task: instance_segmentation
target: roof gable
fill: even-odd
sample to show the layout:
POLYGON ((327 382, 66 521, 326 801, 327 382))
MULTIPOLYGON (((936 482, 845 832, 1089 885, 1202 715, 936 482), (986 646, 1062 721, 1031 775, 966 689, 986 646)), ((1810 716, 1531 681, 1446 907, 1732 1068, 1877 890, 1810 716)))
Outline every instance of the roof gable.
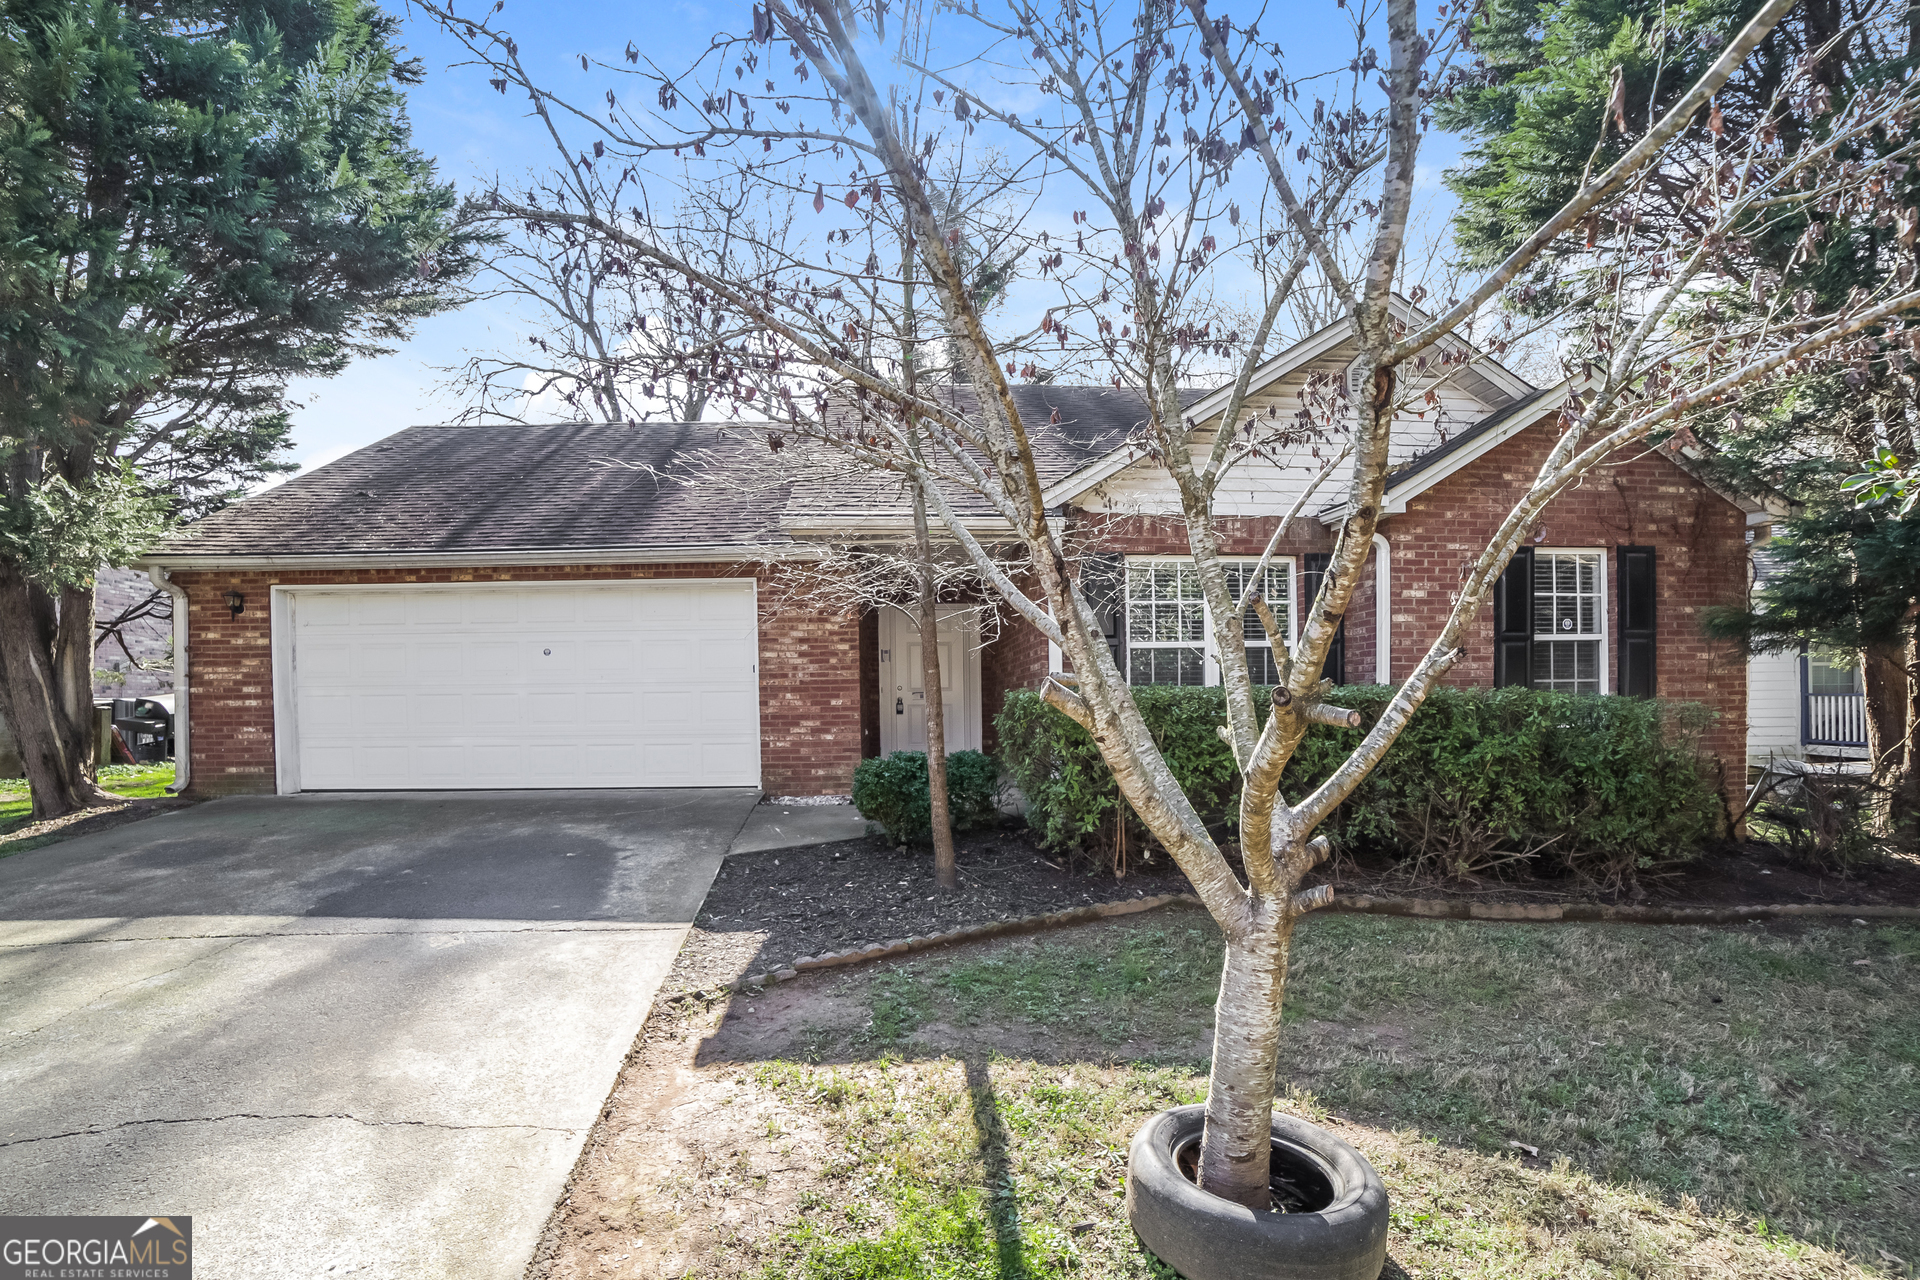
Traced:
MULTIPOLYGON (((1284 391, 1284 385, 1316 367, 1349 365, 1357 356, 1357 342, 1346 319, 1328 324, 1260 365, 1250 379, 1244 402, 1253 406, 1284 391)), ((1473 355, 1470 363, 1451 366, 1413 385, 1444 385, 1483 414, 1538 395, 1539 390, 1462 339, 1450 336, 1442 341, 1453 350, 1473 355)), ((1050 507, 1071 501, 1108 482, 1139 461, 1138 453, 1121 444, 1048 485, 1044 501, 1050 507)), ((1232 398, 1232 384, 1222 385, 1194 398, 1185 411, 1196 432, 1209 432, 1232 398)), ((1431 318, 1395 293, 1388 303, 1395 318, 1413 328, 1431 318)))

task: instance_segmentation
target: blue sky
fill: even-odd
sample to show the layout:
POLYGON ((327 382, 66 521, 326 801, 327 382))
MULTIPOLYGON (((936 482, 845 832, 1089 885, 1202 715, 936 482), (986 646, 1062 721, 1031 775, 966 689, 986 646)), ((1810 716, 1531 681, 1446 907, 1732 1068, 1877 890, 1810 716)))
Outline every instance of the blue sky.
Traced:
MULTIPOLYGON (((414 337, 389 356, 358 362, 336 379, 297 382, 294 459, 307 468, 323 464, 409 425, 452 420, 459 403, 441 387, 444 367, 458 365, 469 351, 507 348, 522 340, 528 327, 505 306, 483 301, 420 324, 414 337)), ((748 0, 714 4, 683 0, 616 6, 587 0, 509 0, 494 22, 514 34, 530 70, 554 90, 585 104, 601 95, 603 71, 582 72, 579 56, 615 61, 630 39, 663 68, 690 64, 716 30, 746 26, 748 0)), ((493 92, 480 68, 454 66, 464 51, 431 21, 412 11, 404 13, 408 49, 425 62, 427 81, 409 95, 416 144, 437 161, 441 175, 466 192, 497 175, 510 179, 545 164, 552 145, 516 101, 493 92)), ((1280 39, 1295 73, 1351 55, 1351 30, 1332 0, 1316 1, 1270 12, 1262 33, 1280 39)), ((1422 184, 1429 199, 1439 194, 1437 173, 1456 153, 1451 139, 1433 136, 1423 152, 1422 184)), ((461 8, 483 13, 487 5, 471 0, 461 8)), ((1240 17, 1243 9, 1215 4, 1214 8, 1240 17)))

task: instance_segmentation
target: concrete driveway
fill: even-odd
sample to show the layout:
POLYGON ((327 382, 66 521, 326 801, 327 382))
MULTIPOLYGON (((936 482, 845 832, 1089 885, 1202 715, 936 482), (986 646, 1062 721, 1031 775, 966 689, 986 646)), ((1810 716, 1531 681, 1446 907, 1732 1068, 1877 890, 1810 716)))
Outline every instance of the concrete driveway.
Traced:
POLYGON ((758 798, 745 790, 322 795, 222 800, 0 861, 0 1214, 192 1214, 198 1273, 210 1277, 519 1277, 621 1063, 729 845, 758 798))

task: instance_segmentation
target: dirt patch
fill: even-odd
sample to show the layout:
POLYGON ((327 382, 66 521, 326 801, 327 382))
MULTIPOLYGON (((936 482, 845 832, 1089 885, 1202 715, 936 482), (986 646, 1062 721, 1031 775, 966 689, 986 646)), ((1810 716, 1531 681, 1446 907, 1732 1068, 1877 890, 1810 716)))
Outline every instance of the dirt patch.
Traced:
POLYGON ((542 1280, 594 1276, 681 1277, 700 1259, 723 1258, 792 1223, 829 1152, 830 1138, 817 1121, 754 1083, 748 1070, 697 1068, 693 1055, 718 1022, 718 1009, 674 1010, 663 1008, 651 1018, 627 1061, 527 1274, 542 1280))
POLYGON ((133 799, 116 805, 88 809, 16 828, 0 840, 0 857, 83 836, 95 834, 133 822, 191 806, 198 801, 170 797, 133 799))

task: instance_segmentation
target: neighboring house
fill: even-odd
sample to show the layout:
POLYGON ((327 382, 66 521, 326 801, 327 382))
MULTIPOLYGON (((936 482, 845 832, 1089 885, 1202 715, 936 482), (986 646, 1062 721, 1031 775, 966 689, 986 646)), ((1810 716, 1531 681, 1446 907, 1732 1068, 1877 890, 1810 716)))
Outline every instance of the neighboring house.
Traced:
POLYGON ((98 699, 143 697, 172 691, 171 655, 172 633, 165 594, 161 594, 158 610, 143 607, 157 589, 146 572, 124 568, 103 568, 96 577, 95 606, 97 623, 103 627, 130 614, 134 615, 96 645, 94 695, 98 699))
MULTIPOLYGON (((168 693, 172 686, 171 670, 164 669, 170 654, 171 624, 163 617, 142 616, 119 629, 126 648, 111 636, 96 645, 93 693, 96 699, 124 698, 168 693), (163 669, 143 669, 143 664, 157 664, 163 669), (101 672, 112 673, 103 679, 101 672)), ((95 603, 96 619, 103 623, 134 610, 156 590, 146 573, 126 568, 102 568, 96 578, 95 603)), ((25 774, 18 747, 10 727, 0 719, 0 777, 16 778, 25 774)))
MULTIPOLYGON (((910 507, 896 480, 807 469, 771 484, 766 444, 710 425, 417 427, 226 509, 180 532, 147 557, 187 605, 176 610, 189 787, 196 794, 374 788, 758 786, 773 794, 843 794, 860 757, 925 742, 916 633, 897 610, 835 611, 794 590, 820 541, 910 538, 910 507)), ((1758 508, 1713 490, 1667 453, 1634 450, 1555 502, 1478 623, 1450 680, 1701 700, 1718 715, 1707 741, 1736 787, 1745 761, 1747 666, 1736 652, 1701 637, 1702 610, 1743 599, 1746 531, 1758 508)), ((1333 675, 1352 682, 1404 678, 1431 640, 1465 568, 1538 468, 1554 437, 1565 388, 1540 390, 1491 362, 1452 373, 1406 422, 1374 551, 1348 613, 1333 675)), ((1219 673, 1168 476, 1126 444, 1141 412, 1133 392, 1029 384, 1016 389, 1047 497, 1104 609, 1115 654, 1136 682, 1214 683, 1219 673)), ((991 721, 1009 689, 1034 687, 1060 657, 1011 611, 952 607, 943 643, 951 745, 992 747, 991 721)), ((1244 565, 1258 555, 1314 468, 1309 445, 1296 455, 1241 465, 1223 488, 1225 550, 1244 565)), ((1346 373, 1353 352, 1339 325, 1282 352, 1259 371, 1249 412, 1293 416, 1309 375, 1346 373)), ((1297 521, 1270 573, 1267 592, 1290 633, 1344 514, 1336 501, 1297 521)), ((1006 528, 983 502, 960 513, 989 542, 1006 528)), ((1189 420, 1208 425, 1222 392, 1192 391, 1189 420)))
MULTIPOLYGON (((1830 652, 1804 645, 1799 652, 1754 655, 1749 662, 1748 763, 1761 769, 1780 759, 1821 761, 1862 760, 1868 757, 1864 685, 1857 655, 1830 652)), ((1757 585, 1765 582, 1773 567, 1764 539, 1756 544, 1751 559, 1752 580, 1757 585)))

